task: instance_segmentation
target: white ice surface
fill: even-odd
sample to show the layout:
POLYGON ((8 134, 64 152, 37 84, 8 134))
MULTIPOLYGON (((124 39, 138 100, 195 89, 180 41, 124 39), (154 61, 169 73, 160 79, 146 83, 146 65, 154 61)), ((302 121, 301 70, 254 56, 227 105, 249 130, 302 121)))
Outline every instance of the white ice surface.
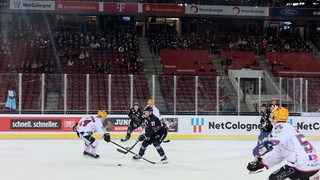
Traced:
MULTIPOLYGON (((116 146, 99 139, 99 146, 97 152, 100 156, 100 159, 91 159, 82 155, 83 149, 83 141, 73 139, 61 140, 0 139, 0 179, 3 180, 134 180, 138 179, 149 180, 260 180, 267 179, 268 175, 281 166, 275 167, 257 174, 249 174, 246 168, 248 162, 254 160, 251 152, 256 142, 255 140, 171 140, 171 142, 162 144, 169 160, 169 164, 151 164, 142 160, 136 161, 132 159, 132 154, 122 154, 116 151, 116 146), (117 165, 122 163, 122 167, 117 165)), ((153 146, 149 146, 144 157, 153 161, 159 162, 160 158, 153 146)), ((118 140, 113 141, 127 147, 131 146, 134 142, 134 139, 123 143, 118 140)), ((317 152, 320 152, 320 141, 311 141, 316 148, 317 152)), ((135 152, 139 151, 140 144, 132 150, 135 152)))

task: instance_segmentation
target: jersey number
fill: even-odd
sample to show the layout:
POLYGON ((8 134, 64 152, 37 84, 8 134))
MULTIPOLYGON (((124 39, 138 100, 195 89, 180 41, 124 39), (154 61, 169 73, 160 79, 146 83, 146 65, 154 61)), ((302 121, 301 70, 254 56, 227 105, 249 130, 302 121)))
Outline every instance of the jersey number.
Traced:
POLYGON ((92 121, 90 120, 86 120, 84 121, 79 123, 79 126, 85 126, 92 121))
POLYGON ((304 146, 304 149, 306 153, 311 153, 313 152, 313 148, 311 144, 309 142, 305 137, 303 134, 300 134, 296 135, 296 136, 301 145, 304 146))

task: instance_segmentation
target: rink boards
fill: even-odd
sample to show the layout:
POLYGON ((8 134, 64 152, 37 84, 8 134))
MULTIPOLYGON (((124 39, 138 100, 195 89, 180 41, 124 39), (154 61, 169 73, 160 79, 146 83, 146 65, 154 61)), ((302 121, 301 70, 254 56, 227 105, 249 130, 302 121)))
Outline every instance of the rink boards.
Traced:
MULTIPOLYGON (((259 128, 260 117, 256 116, 177 116, 170 115, 166 116, 163 116, 167 125, 169 126, 169 131, 167 139, 256 139, 260 131, 259 128)), ((72 126, 83 116, 77 115, 2 115, 0 118, 0 138, 74 138, 78 137, 72 131, 72 126)), ((300 131, 311 139, 320 139, 320 117, 312 116, 304 117, 294 116, 289 118, 289 122, 300 131)), ((124 115, 108 115, 108 131, 114 139, 123 138, 130 121, 128 117, 124 115)), ((140 129, 137 129, 132 135, 133 139, 140 133, 140 129)))

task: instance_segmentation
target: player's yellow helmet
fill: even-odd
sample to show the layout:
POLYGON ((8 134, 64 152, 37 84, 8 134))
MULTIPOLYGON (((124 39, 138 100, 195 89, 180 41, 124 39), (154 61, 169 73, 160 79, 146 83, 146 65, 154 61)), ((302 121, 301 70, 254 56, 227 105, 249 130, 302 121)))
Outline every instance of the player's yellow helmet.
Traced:
POLYGON ((147 104, 150 105, 154 105, 154 103, 153 99, 149 99, 147 104))
POLYGON ((285 122, 287 121, 289 116, 289 112, 286 108, 282 107, 278 107, 274 109, 273 109, 271 113, 271 115, 274 121, 275 120, 277 122, 285 122))
POLYGON ((99 110, 98 113, 98 117, 106 117, 107 115, 106 111, 102 110, 99 110))

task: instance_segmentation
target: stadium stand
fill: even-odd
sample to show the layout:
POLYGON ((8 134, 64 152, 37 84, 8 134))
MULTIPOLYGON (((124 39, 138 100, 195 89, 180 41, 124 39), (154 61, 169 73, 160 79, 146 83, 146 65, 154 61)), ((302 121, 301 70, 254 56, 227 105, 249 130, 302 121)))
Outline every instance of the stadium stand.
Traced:
POLYGON ((164 74, 170 75, 188 75, 211 76, 217 76, 217 73, 215 68, 213 64, 212 63, 212 59, 209 55, 209 54, 208 50, 161 50, 160 52, 161 62, 163 66, 163 70, 164 74), (202 68, 203 66, 203 70, 199 70, 202 68))
POLYGON ((314 53, 296 52, 266 52, 265 57, 269 60, 269 64, 272 68, 273 73, 277 76, 288 77, 320 77, 320 66, 319 61, 314 59, 313 54, 314 53))

